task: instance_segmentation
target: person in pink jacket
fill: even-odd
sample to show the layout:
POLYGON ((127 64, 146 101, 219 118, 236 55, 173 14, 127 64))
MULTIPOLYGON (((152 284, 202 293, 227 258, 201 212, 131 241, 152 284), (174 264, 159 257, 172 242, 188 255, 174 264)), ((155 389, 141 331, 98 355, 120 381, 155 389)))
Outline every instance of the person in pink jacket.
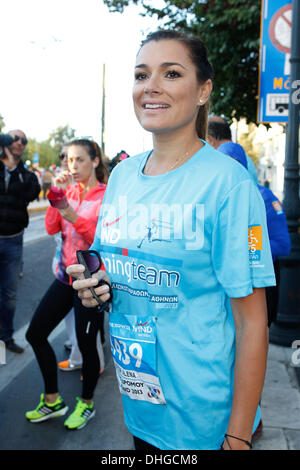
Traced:
POLYGON ((36 423, 55 417, 65 415, 69 408, 65 403, 58 390, 57 369, 57 363, 55 354, 47 339, 49 335, 73 307, 75 315, 76 335, 83 362, 82 367, 83 377, 81 398, 77 398, 77 403, 74 410, 63 424, 69 429, 81 429, 95 414, 95 408, 93 400, 93 394, 99 377, 100 363, 96 342, 101 316, 97 308, 91 310, 83 306, 72 288, 72 279, 66 272, 66 266, 76 262, 76 250, 88 250, 93 241, 100 209, 106 188, 107 174, 99 146, 93 141, 86 139, 77 139, 68 145, 68 169, 62 172, 54 179, 54 185, 49 194, 51 206, 47 209, 45 223, 47 232, 51 235, 61 232, 62 238, 62 244, 55 275, 55 279, 45 294, 35 312, 26 334, 26 339, 32 346, 42 373, 45 389, 41 395, 39 404, 34 410, 26 412, 26 418, 31 422, 36 423))

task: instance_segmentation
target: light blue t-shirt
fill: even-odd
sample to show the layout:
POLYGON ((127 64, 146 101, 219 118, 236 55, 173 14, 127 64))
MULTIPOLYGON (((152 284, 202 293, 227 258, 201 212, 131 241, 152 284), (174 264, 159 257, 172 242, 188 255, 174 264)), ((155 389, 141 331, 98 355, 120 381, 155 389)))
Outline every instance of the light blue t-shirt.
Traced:
MULTIPOLYGON (((99 251, 111 280, 114 296, 110 323, 111 343, 118 381, 123 401, 126 425, 132 434, 161 449, 219 449, 226 432, 231 410, 235 351, 235 329, 229 298, 249 296, 255 287, 263 287, 275 284, 272 260, 267 232, 264 203, 248 172, 237 162, 205 144, 203 148, 179 168, 162 175, 148 176, 142 173, 150 151, 128 159, 116 167, 110 177, 92 248, 99 251)), ((256 418, 255 427, 260 417, 258 412, 256 418)))

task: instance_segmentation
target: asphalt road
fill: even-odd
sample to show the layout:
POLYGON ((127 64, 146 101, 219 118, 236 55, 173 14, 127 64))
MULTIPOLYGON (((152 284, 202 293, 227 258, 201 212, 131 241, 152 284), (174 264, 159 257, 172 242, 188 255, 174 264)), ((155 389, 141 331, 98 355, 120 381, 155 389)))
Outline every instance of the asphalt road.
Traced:
MULTIPOLYGON (((117 386, 114 368, 109 348, 105 349, 106 368, 99 380, 95 393, 96 416, 86 427, 78 431, 67 431, 63 425, 65 417, 58 418, 35 424, 28 422, 25 417, 25 411, 35 408, 43 391, 43 382, 37 362, 30 346, 25 340, 25 333, 34 311, 47 288, 53 280, 51 265, 55 249, 55 243, 52 237, 47 235, 44 228, 43 216, 40 214, 31 216, 29 227, 26 231, 24 239, 24 276, 19 282, 17 306, 15 318, 15 338, 18 343, 25 347, 25 353, 17 355, 7 351, 6 358, 6 364, 0 366, 0 450, 129 450, 133 448, 132 439, 123 421, 123 414, 120 395, 117 386)), ((58 370, 60 391, 71 412, 76 402, 75 396, 80 396, 81 390, 80 371, 64 372, 58 370)), ((50 340, 58 360, 62 360, 68 357, 63 345, 67 337, 63 321, 51 335, 50 340)))

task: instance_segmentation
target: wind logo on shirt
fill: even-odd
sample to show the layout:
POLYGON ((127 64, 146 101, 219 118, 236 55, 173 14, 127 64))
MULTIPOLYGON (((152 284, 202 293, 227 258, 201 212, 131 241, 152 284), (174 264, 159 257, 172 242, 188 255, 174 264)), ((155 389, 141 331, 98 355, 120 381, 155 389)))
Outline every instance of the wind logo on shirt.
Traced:
POLYGON ((283 214, 283 209, 281 203, 277 200, 278 201, 274 201, 273 200, 272 205, 274 209, 278 216, 279 215, 283 214))
POLYGON ((262 245, 262 227, 259 225, 254 225, 256 226, 252 226, 248 227, 248 238, 249 254, 249 258, 250 262, 255 262, 260 261, 261 257, 262 245))
POLYGON ((134 332, 149 334, 152 334, 153 328, 152 329, 151 325, 148 325, 148 321, 144 323, 141 322, 137 322, 136 325, 133 325, 132 328, 134 332))

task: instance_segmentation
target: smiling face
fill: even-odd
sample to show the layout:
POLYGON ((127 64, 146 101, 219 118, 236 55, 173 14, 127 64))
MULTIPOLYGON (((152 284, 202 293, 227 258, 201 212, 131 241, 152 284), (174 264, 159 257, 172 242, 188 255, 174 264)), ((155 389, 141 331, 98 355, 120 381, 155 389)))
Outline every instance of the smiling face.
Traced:
POLYGON ((68 149, 68 167, 73 177, 75 182, 87 184, 90 180, 95 174, 95 168, 99 161, 98 156, 92 161, 90 156, 85 147, 80 145, 71 145, 68 149))
POLYGON ((133 90, 133 99, 136 116, 144 129, 157 134, 162 133, 167 133, 191 126, 195 129, 195 123, 200 105, 204 104, 209 98, 211 80, 201 84, 197 81, 196 68, 190 57, 188 47, 174 39, 170 40, 151 41, 143 46, 137 55, 135 71, 135 78, 133 90))

